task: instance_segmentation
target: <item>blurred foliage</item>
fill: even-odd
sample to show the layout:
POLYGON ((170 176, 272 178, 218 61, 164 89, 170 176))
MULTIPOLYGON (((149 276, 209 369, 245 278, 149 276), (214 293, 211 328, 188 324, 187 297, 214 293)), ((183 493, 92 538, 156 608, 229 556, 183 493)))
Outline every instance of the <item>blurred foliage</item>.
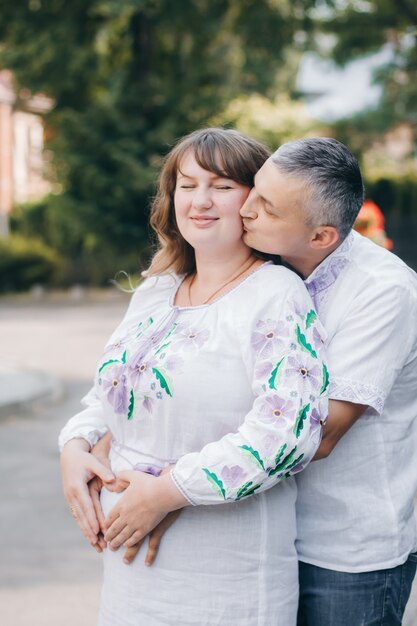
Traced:
POLYGON ((366 151, 370 141, 392 127, 399 124, 407 124, 414 131, 414 152, 416 148, 417 136, 417 6, 414 0, 322 0, 310 14, 315 24, 309 44, 326 57, 331 59, 340 65, 384 49, 390 59, 374 73, 374 82, 382 87, 382 97, 377 107, 336 124, 335 131, 342 141, 347 139, 349 146, 353 143, 359 151, 366 151))
POLYGON ((259 92, 273 98, 280 83, 285 90, 295 81, 295 75, 283 71, 289 52, 296 56, 295 34, 312 26, 305 12, 306 0, 186 0, 174 3, 169 0, 74 0, 69 3, 64 0, 0 0, 0 66, 13 70, 18 93, 41 92, 54 99, 55 107, 46 117, 48 147, 54 156, 48 173, 58 194, 47 199, 48 209, 44 214, 49 232, 55 230, 54 246, 61 237, 63 249, 75 245, 75 254, 92 246, 121 251, 139 249, 147 239, 147 208, 163 156, 179 136, 206 124, 238 95, 259 92))
POLYGON ((45 284, 49 284, 53 283, 60 271, 62 262, 57 253, 49 248, 39 240, 33 239, 27 239, 18 235, 14 235, 5 240, 0 240, 0 292, 24 290, 37 283, 45 284))
POLYGON ((241 96, 231 101, 224 111, 210 121, 215 125, 226 123, 254 137, 268 145, 273 149, 277 148, 281 143, 297 139, 301 136, 319 136, 328 134, 328 129, 321 123, 310 117, 303 102, 291 99, 287 93, 283 93, 272 100, 258 94, 253 94, 249 96, 241 96))

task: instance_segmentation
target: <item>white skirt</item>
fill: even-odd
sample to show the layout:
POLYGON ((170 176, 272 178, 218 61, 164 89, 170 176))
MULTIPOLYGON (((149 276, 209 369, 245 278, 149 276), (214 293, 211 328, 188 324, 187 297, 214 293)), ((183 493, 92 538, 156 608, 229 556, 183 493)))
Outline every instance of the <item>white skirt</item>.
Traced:
MULTIPOLYGON (((98 626, 295 626, 298 601, 298 564, 294 545, 296 532, 295 513, 296 486, 292 478, 267 491, 240 502, 213 506, 188 507, 182 511, 179 517, 164 535, 156 561, 150 568, 144 565, 147 540, 131 565, 123 564, 124 547, 114 552, 107 549, 104 553, 104 578, 98 626)), ((121 496, 102 489, 102 509, 106 515, 121 496)))

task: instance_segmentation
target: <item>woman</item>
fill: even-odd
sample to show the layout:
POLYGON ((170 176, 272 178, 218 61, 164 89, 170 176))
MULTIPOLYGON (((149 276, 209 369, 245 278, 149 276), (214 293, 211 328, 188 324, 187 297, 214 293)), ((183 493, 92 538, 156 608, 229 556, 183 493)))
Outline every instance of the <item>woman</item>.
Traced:
POLYGON ((154 567, 146 568, 139 557, 127 568, 119 551, 106 550, 100 621, 101 626, 182 624, 186 625, 295 626, 298 594, 295 536, 295 485, 290 475, 304 468, 317 449, 327 408, 325 396, 327 371, 321 358, 323 334, 302 281, 290 271, 261 260, 243 242, 239 210, 249 193, 255 174, 268 155, 258 143, 233 130, 205 129, 183 139, 168 155, 160 177, 159 191, 153 205, 151 222, 161 244, 140 287, 136 291, 123 321, 113 335, 98 366, 94 388, 86 398, 87 408, 69 421, 61 434, 61 446, 78 437, 72 446, 92 445, 109 428, 114 436, 110 457, 113 471, 131 482, 124 495, 102 490, 102 506, 108 520, 110 546, 130 545, 150 530, 170 511, 189 505, 211 505, 228 502, 227 506, 187 506, 165 537, 163 548, 154 567), (160 475, 163 468, 174 465, 173 471, 160 475))

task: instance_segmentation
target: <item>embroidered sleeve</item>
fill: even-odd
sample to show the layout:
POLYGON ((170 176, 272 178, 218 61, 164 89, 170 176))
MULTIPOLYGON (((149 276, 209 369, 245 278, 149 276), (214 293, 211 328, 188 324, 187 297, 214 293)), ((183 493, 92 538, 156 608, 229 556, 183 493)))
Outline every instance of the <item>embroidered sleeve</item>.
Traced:
MULTIPOLYGON (((98 395, 94 386, 82 400, 81 403, 85 408, 70 419, 61 431, 59 437, 58 444, 61 451, 66 442, 74 438, 84 438, 92 448, 103 435, 108 431, 108 427, 104 414, 102 403, 98 395)), ((144 281, 140 287, 136 290, 131 299, 128 307, 123 319, 111 336, 107 344, 106 353, 109 349, 113 349, 120 345, 120 337, 123 336, 126 329, 129 325, 140 300, 141 292, 147 288, 149 281, 144 281)), ((110 361, 110 356, 105 363, 106 366, 110 361)))
POLYGON ((398 375, 409 357, 413 343, 416 313, 416 294, 399 279, 397 284, 388 285, 382 281, 376 281, 356 299, 342 320, 339 329, 329 342, 327 353, 332 375, 329 390, 329 398, 367 405, 379 414, 383 411, 384 403, 398 375))
POLYGON ((329 380, 327 367, 323 357, 323 330, 303 288, 296 290, 296 296, 283 294, 279 297, 280 305, 274 303, 264 309, 254 318, 250 332, 248 354, 254 399, 253 405, 237 432, 228 434, 218 441, 208 444, 198 453, 190 453, 180 458, 172 472, 173 482, 192 504, 214 504, 226 501, 236 501, 267 489, 289 476, 303 469, 313 457, 321 439, 322 425, 327 417, 327 391, 329 380))

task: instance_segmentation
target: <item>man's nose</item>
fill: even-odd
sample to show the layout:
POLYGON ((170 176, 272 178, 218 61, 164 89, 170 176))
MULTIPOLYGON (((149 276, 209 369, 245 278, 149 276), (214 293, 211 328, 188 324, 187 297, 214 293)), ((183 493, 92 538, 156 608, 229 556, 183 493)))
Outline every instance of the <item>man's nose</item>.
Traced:
POLYGON ((255 203, 256 190, 253 188, 250 192, 246 200, 242 206, 240 210, 240 214, 242 218, 256 219, 257 213, 255 203))

